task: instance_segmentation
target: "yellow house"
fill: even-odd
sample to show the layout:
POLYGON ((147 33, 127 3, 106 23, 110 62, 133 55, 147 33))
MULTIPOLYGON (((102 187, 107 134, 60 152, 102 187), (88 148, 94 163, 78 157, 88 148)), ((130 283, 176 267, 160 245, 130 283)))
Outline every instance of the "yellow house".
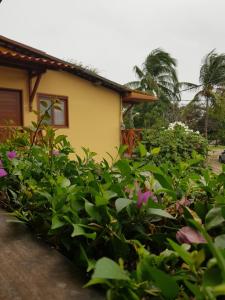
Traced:
POLYGON ((98 154, 99 157, 103 157, 108 153, 115 154, 115 148, 119 146, 121 142, 121 123, 122 107, 123 103, 128 103, 132 104, 141 101, 152 101, 156 99, 152 96, 146 95, 132 90, 124 86, 111 81, 81 67, 56 58, 46 53, 2 36, 0 36, 0 127, 5 127, 6 120, 12 120, 15 126, 29 126, 36 117, 32 110, 42 111, 41 99, 50 104, 55 98, 59 99, 61 110, 57 110, 52 108, 50 112, 51 116, 50 124, 58 129, 59 134, 63 134, 67 135, 72 145, 79 154, 81 151, 81 147, 87 147, 98 154))

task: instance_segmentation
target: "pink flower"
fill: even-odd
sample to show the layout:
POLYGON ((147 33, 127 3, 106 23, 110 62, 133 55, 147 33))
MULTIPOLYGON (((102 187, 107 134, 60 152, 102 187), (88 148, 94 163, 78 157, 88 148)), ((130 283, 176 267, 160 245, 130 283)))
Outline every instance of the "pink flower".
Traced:
POLYGON ((61 153, 60 152, 59 150, 55 150, 55 148, 52 152, 52 155, 57 156, 61 153))
POLYGON ((191 202, 190 200, 184 197, 185 198, 183 198, 180 200, 176 202, 175 207, 176 205, 176 209, 181 215, 183 212, 183 207, 188 206, 190 206, 191 202))
POLYGON ((4 170, 6 169, 0 168, 0 177, 4 177, 8 175, 8 173, 4 170))
POLYGON ((11 160, 15 158, 17 155, 15 151, 8 151, 7 153, 7 157, 11 160))
POLYGON ((134 194, 139 193, 137 192, 141 189, 140 188, 139 184, 137 180, 134 181, 134 186, 131 188, 127 187, 125 188, 125 192, 129 194, 128 195, 129 199, 132 199, 134 195, 134 194))
POLYGON ((138 192, 138 199, 137 204, 138 208, 142 208, 141 207, 143 203, 147 203, 148 199, 150 198, 155 202, 157 202, 157 199, 151 191, 147 191, 143 193, 140 189, 138 192))
POLYGON ((206 241, 202 235, 199 232, 188 226, 184 226, 186 227, 182 227, 176 234, 176 238, 178 242, 182 244, 182 243, 191 244, 202 244, 206 243, 206 241))

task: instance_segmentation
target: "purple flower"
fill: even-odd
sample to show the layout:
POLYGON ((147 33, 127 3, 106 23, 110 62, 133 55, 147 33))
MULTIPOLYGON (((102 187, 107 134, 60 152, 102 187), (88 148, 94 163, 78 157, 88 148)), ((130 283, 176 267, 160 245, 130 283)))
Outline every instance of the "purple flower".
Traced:
POLYGON ((4 170, 6 169, 0 168, 0 177, 4 177, 8 175, 8 173, 4 170))
POLYGON ((202 244, 206 243, 206 241, 202 235, 199 232, 188 226, 184 226, 186 227, 182 227, 176 234, 176 238, 178 242, 182 244, 182 243, 191 244, 202 244))
POLYGON ((7 157, 11 160, 15 158, 17 155, 15 151, 8 151, 7 153, 7 157))
POLYGON ((143 203, 147 203, 148 199, 151 198, 152 198, 153 201, 157 202, 157 199, 151 191, 142 192, 140 189, 138 192, 138 199, 137 204, 138 208, 142 208, 141 207, 143 203))
POLYGON ((57 156, 61 153, 60 152, 59 150, 53 150, 52 153, 52 155, 57 156))

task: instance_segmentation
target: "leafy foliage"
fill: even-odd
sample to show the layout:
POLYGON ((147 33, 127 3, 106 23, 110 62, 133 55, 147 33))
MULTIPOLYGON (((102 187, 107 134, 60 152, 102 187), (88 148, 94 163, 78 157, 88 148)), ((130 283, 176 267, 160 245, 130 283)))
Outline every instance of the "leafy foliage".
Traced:
MULTIPOLYGON (((195 165, 203 160, 199 156, 193 160, 187 154, 185 162, 177 159, 175 164, 165 162, 157 165, 148 158, 148 152, 144 147, 140 147, 141 157, 135 161, 123 157, 121 148, 119 152, 120 158, 110 164, 105 160, 99 163, 94 160, 95 154, 84 148, 83 158, 75 155, 75 159, 69 159, 69 154, 74 155, 71 147, 65 136, 57 136, 52 128, 42 127, 45 132, 43 139, 31 146, 28 132, 17 134, 14 139, 0 145, 1 168, 7 171, 7 176, 0 177, 0 189, 4 196, 4 203, 13 214, 26 223, 35 231, 86 270, 90 280, 85 286, 100 285, 105 288, 107 299, 192 299, 215 299, 225 295, 224 281, 225 279, 224 232, 225 212, 225 169, 219 176, 204 168, 200 168, 196 171, 195 165), (179 244, 175 241, 179 231, 188 244, 179 244), (206 243, 198 244, 199 238, 206 243)), ((152 155, 160 157, 159 147, 151 150, 152 155)), ((180 235, 178 241, 182 241, 180 235)))
POLYGON ((197 159, 198 161, 199 153, 202 157, 206 157, 207 153, 207 140, 201 136, 198 132, 193 131, 183 124, 179 122, 172 124, 176 125, 167 129, 159 130, 149 129, 144 131, 143 138, 143 143, 148 151, 149 154, 148 159, 153 161, 158 164, 164 162, 168 162, 175 163, 183 161, 184 162, 189 159, 197 159), (159 149, 156 156, 153 149, 159 149))
POLYGON ((225 84, 225 53, 218 54, 213 50, 207 54, 203 59, 201 69, 200 67, 199 83, 198 85, 189 83, 185 83, 179 84, 188 89, 197 91, 194 97, 193 102, 204 102, 205 104, 204 132, 207 139, 208 135, 208 129, 209 109, 214 105, 216 101, 216 97, 218 93, 223 95, 225 84))
POLYGON ((146 58, 142 67, 134 66, 134 71, 137 77, 137 81, 129 82, 127 85, 132 88, 142 91, 149 94, 154 94, 159 100, 155 103, 144 103, 139 105, 130 111, 127 119, 126 117, 125 123, 128 128, 131 127, 148 128, 155 124, 159 121, 159 125, 165 125, 169 121, 174 121, 176 118, 177 104, 180 100, 180 96, 178 88, 178 81, 176 69, 176 61, 170 54, 163 50, 158 48, 153 50, 146 58))

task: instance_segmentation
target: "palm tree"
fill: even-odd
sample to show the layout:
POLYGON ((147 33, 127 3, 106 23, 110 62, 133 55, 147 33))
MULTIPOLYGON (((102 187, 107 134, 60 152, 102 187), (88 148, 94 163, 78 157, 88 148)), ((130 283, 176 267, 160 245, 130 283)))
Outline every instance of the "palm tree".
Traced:
MULTIPOLYGON (((178 101, 180 100, 179 88, 176 70, 176 61, 170 54, 159 48, 155 49, 148 55, 143 64, 142 67, 134 66, 134 71, 137 77, 137 81, 130 82, 126 85, 131 88, 145 92, 150 94, 154 94, 158 99, 157 103, 153 104, 147 104, 139 105, 140 109, 143 105, 142 122, 143 126, 146 122, 145 117, 148 118, 149 116, 149 111, 152 111, 153 107, 156 109, 160 109, 164 115, 171 111, 174 117, 178 101)), ((133 110, 131 108, 129 116, 131 120, 132 118, 133 110)))
POLYGON ((134 66, 134 70, 138 79, 138 80, 128 83, 127 85, 132 88, 156 95, 159 99, 160 97, 167 98, 175 98, 179 101, 179 93, 177 93, 178 81, 176 71, 176 60, 170 56, 170 54, 166 52, 159 48, 152 51, 147 57, 144 62, 142 68, 138 67, 139 66, 134 66))
POLYGON ((200 69, 199 81, 198 85, 190 83, 182 83, 179 85, 185 87, 185 90, 196 90, 196 93, 192 101, 192 102, 196 102, 196 101, 205 103, 205 116, 204 129, 205 137, 208 138, 208 129, 209 109, 211 105, 214 105, 216 98, 218 94, 224 92, 225 84, 225 53, 218 54, 213 50, 205 56, 202 62, 202 65, 200 69))

